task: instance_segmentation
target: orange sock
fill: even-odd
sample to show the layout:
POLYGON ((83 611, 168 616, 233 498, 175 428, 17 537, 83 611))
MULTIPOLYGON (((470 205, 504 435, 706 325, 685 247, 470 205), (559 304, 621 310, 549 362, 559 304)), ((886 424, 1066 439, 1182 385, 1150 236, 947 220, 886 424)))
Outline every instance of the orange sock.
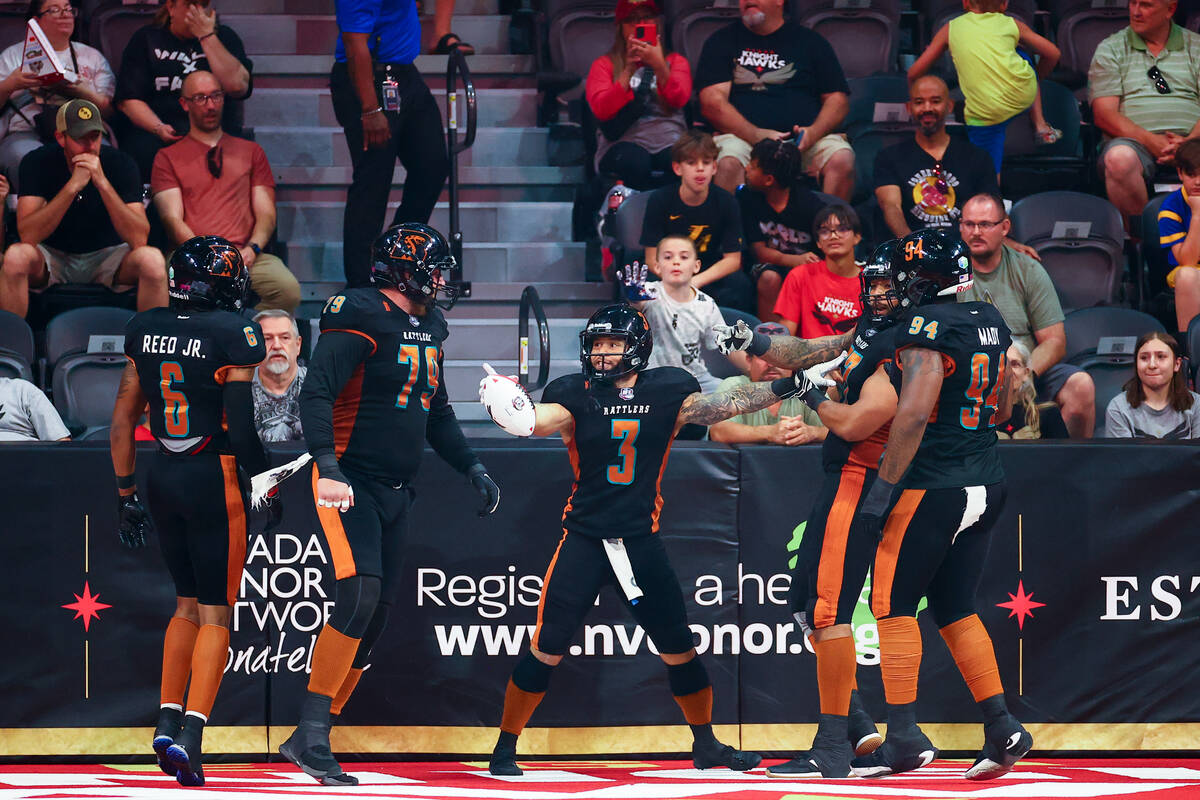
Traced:
POLYGON ((363 673, 363 669, 352 667, 348 673, 332 702, 330 710, 330 714, 340 714, 344 706, 355 689, 363 673))
POLYGON ((980 619, 974 614, 943 627, 940 631, 952 655, 976 702, 1004 693, 991 640, 980 619))
POLYGON ((854 687, 856 667, 855 647, 852 637, 846 636, 833 639, 825 639, 814 643, 817 661, 817 674, 820 702, 820 713, 848 717, 851 693, 854 687))
POLYGON ((182 707, 185 692, 191 668, 192 656, 199 628, 196 624, 183 617, 173 616, 168 624, 164 638, 162 671, 160 691, 160 705, 172 704, 182 707))
POLYGON ((515 736, 519 736, 544 696, 545 692, 530 692, 520 689, 510 679, 506 688, 504 705, 500 730, 515 736))
POLYGON ((683 696, 674 696, 675 700, 682 710, 688 725, 706 725, 711 723, 713 698, 711 685, 700 690, 683 696))
POLYGON ((338 694, 351 668, 361 639, 349 637, 326 624, 321 631, 314 648, 308 691, 332 698, 338 694))
POLYGON ((201 626, 197 635, 191 663, 191 686, 188 697, 187 711, 201 714, 206 721, 209 716, 222 679, 228 655, 229 637, 229 629, 221 625, 206 624, 201 626))
POLYGON ((916 617, 889 617, 878 621, 881 658, 881 670, 885 691, 886 702, 890 705, 903 705, 916 701, 919 670, 922 654, 922 641, 916 617))

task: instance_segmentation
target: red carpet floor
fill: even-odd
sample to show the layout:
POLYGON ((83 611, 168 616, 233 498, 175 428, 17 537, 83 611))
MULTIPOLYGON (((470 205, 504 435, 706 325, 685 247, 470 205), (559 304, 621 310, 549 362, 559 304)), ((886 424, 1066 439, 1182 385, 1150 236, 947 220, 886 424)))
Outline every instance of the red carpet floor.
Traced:
POLYGON ((1200 800, 1200 759, 1043 760, 1032 759, 997 781, 977 783, 962 779, 967 761, 941 760, 915 773, 872 781, 856 779, 796 781, 767 778, 760 769, 747 775, 723 770, 695 771, 688 762, 587 761, 528 762, 524 777, 500 779, 488 776, 485 764, 465 762, 373 763, 348 765, 362 783, 357 787, 321 787, 289 764, 214 765, 206 769, 207 786, 184 790, 152 766, 60 765, 0 765, 0 800, 35 798, 161 798, 184 791, 192 800, 271 800, 290 797, 449 798, 485 798, 489 800, 599 800, 705 798, 717 800, 869 800, 1045 800, 1064 798, 1119 798, 1123 800, 1200 800))

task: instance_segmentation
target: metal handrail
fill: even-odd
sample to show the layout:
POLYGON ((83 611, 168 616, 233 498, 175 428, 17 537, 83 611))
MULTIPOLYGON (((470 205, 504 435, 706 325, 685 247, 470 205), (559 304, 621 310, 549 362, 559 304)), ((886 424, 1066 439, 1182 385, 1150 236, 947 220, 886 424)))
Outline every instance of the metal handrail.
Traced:
POLYGON ((530 391, 542 388, 548 381, 550 365, 550 333, 547 319, 537 291, 533 285, 525 286, 520 299, 518 329, 518 382, 530 391), (531 309, 535 317, 538 330, 539 346, 539 366, 537 383, 530 385, 528 381, 529 371, 528 347, 529 343, 529 316, 531 309))
POLYGON ((447 58, 446 88, 447 100, 447 149, 449 160, 448 191, 449 199, 449 225, 448 238, 452 254, 457 262, 459 275, 457 282, 462 296, 470 297, 471 282, 463 280, 463 241, 459 217, 458 154, 470 148, 475 141, 477 128, 477 106, 476 93, 465 56, 456 48, 452 48, 447 58), (458 81, 461 76, 466 107, 466 131, 462 142, 458 137, 459 124, 458 115, 458 81))

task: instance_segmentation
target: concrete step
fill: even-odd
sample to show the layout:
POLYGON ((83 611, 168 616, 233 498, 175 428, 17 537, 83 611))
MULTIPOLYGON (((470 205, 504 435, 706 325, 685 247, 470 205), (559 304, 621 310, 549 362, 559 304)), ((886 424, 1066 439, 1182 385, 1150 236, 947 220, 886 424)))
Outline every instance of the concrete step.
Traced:
MULTIPOLYGON (((516 374, 515 361, 518 355, 518 331, 517 316, 515 312, 509 319, 454 319, 447 355, 454 359, 472 361, 477 364, 485 360, 500 372, 500 362, 513 362, 515 368, 501 374, 516 374)), ((550 362, 573 360, 578 366, 579 334, 586 322, 586 318, 558 318, 547 320, 550 331, 550 362)), ((529 351, 531 374, 535 374, 539 356, 539 346, 536 325, 531 315, 529 351)))
MULTIPOLYGON (((481 243, 467 241, 464 245, 463 256, 465 278, 474 281, 511 283, 532 283, 568 279, 583 280, 586 244, 578 243, 531 242, 503 242, 481 243)), ((302 281, 333 282, 344 276, 343 246, 340 241, 288 241, 287 252, 289 269, 302 281)))
MULTIPOLYGON (((462 202, 459 207, 459 223, 466 241, 475 243, 526 242, 563 243, 571 240, 571 203, 500 203, 462 202)), ((341 242, 344 200, 315 202, 277 202, 277 229, 279 238, 291 244, 302 242, 341 242)), ((447 203, 438 203, 429 224, 441 231, 449 231, 449 212, 447 203)), ((391 219, 396 207, 393 203, 388 210, 386 219, 391 219)))
MULTIPOLYGON (((599 307, 612 301, 612 288, 610 284, 561 281, 538 283, 537 288, 547 318, 587 318, 599 307)), ((521 293, 528 284, 507 282, 503 283, 473 283, 473 297, 461 300, 447 316, 451 319, 516 319, 521 293)), ((308 318, 317 318, 327 298, 343 289, 345 284, 344 277, 337 280, 301 282, 302 306, 297 315, 308 318)))
MULTIPOLYGON (((284 121, 288 126, 303 127, 337 126, 329 90, 323 87, 318 89, 290 88, 256 88, 245 108, 246 124, 254 127, 256 131, 262 126, 277 126, 284 121)), ((489 89, 477 91, 477 124, 479 128, 508 127, 530 128, 536 126, 537 114, 537 93, 535 88, 489 89)), ((446 93, 444 87, 431 89, 445 122, 446 117, 446 93)), ((458 117, 460 126, 466 126, 465 98, 460 92, 458 100, 458 117)))
MULTIPOLYGON (((302 55, 290 54, 257 54, 252 56, 255 69, 255 92, 262 88, 288 84, 302 84, 306 89, 327 86, 327 81, 333 62, 333 50, 327 53, 302 55)), ((476 54, 468 57, 468 67, 477 88, 495 84, 535 86, 535 61, 533 55, 491 54, 476 54)), ((444 86, 447 66, 446 55, 419 55, 414 63, 428 84, 444 86)))
MULTIPOLYGON (((351 159, 342 128, 330 126, 311 127, 291 125, 285 126, 255 125, 255 140, 269 153, 272 166, 278 168, 293 166, 351 166, 351 159)), ((472 147, 458 154, 459 167, 488 167, 545 166, 547 159, 548 130, 543 128, 485 127, 477 129, 476 139, 472 147)))
MULTIPOLYGON (((248 15, 252 14, 335 15, 335 0, 239 0, 237 7, 238 14, 248 15)), ((495 15, 499 13, 499 0, 458 0, 454 4, 454 19, 472 15, 495 15)), ((436 0, 426 0, 423 4, 425 17, 421 21, 432 26, 432 17, 437 6, 436 0)))
MULTIPOLYGON (((332 15, 298 15, 278 14, 228 13, 222 15, 222 22, 237 31, 242 39, 246 52, 251 56, 271 54, 333 55, 338 33, 336 18, 332 15)), ((472 44, 478 54, 498 54, 508 52, 510 17, 501 15, 459 16, 454 23, 456 32, 466 41, 472 44)), ((423 51, 427 51, 433 43, 433 25, 422 26, 423 51)))
MULTIPOLYGON (((486 187, 498 185, 521 186, 551 186, 574 185, 582 182, 584 178, 583 167, 520 166, 512 167, 489 166, 485 167, 466 167, 459 170, 459 185, 465 187, 486 187)), ((348 186, 351 180, 351 167, 325 166, 293 166, 277 167, 272 165, 277 185, 316 186, 348 186)), ((392 184, 397 185, 404 183, 406 171, 398 165, 393 173, 392 184)))

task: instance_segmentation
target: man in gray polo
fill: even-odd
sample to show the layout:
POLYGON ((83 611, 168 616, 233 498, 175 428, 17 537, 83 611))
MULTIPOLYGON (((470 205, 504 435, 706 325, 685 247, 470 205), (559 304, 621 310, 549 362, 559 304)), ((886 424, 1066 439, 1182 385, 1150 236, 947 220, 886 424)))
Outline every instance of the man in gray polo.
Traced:
POLYGON ((1089 70, 1089 88, 1095 122, 1107 138, 1099 159, 1109 200, 1126 216, 1140 215, 1148 200, 1146 184, 1159 165, 1171 165, 1176 147, 1183 141, 1200 135, 1200 36, 1172 22, 1177 0, 1129 0, 1130 25, 1105 39, 1097 46, 1089 70))

